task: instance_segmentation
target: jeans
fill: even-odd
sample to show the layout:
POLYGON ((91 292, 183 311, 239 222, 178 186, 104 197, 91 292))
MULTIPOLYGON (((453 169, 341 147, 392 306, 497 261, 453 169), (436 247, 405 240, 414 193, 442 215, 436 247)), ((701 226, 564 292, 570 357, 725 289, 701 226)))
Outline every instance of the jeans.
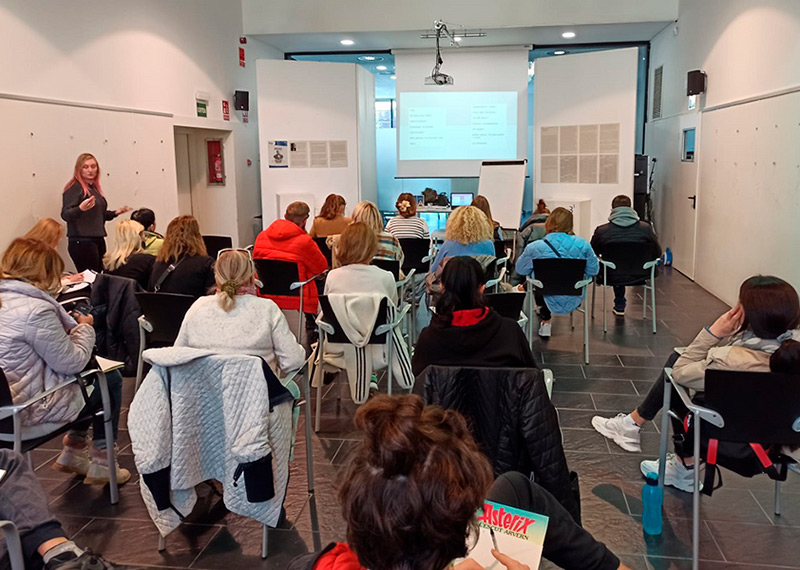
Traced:
MULTIPOLYGON (((0 469, 7 471, 0 483, 0 519, 12 521, 16 525, 20 535, 26 568, 42 568, 43 562, 37 550, 40 545, 49 540, 66 536, 64 529, 48 508, 48 496, 23 456, 8 449, 0 449, 0 469)), ((10 567, 4 544, 0 544, 0 570, 4 570, 10 567)))
POLYGON ((618 311, 624 311, 626 306, 625 286, 613 286, 614 296, 614 309, 618 311))
MULTIPOLYGON (((95 383, 94 389, 90 395, 87 403, 80 415, 93 414, 92 417, 88 417, 70 431, 71 435, 85 438, 89 426, 93 426, 93 446, 98 449, 104 449, 108 446, 105 437, 105 429, 102 413, 96 414, 102 407, 102 397, 99 385, 95 383)), ((113 436, 115 441, 117 437, 122 394, 122 376, 119 369, 106 373, 106 377, 111 403, 113 436)))

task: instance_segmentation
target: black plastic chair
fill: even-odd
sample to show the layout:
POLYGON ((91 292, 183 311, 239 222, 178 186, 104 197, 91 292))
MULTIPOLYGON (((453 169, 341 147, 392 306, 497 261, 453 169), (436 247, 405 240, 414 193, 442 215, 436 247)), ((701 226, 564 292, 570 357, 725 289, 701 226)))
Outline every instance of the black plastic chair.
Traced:
POLYGON ((656 270, 659 259, 657 250, 651 242, 632 243, 619 242, 607 244, 604 248, 604 253, 599 260, 603 271, 595 277, 592 292, 592 317, 594 317, 594 310, 597 285, 602 286, 603 293, 604 332, 607 332, 606 288, 612 286, 643 286, 643 318, 646 319, 647 305, 647 291, 651 291, 652 327, 653 334, 657 333, 654 279, 657 275, 656 270))
POLYGON ((203 235, 202 238, 206 247, 208 255, 214 259, 216 259, 219 251, 224 249, 233 247, 233 240, 231 236, 213 235, 203 235))
POLYGON ((485 298, 487 305, 496 311, 501 316, 515 320, 524 328, 528 320, 523 311, 526 295, 524 292, 506 292, 504 293, 497 293, 485 294, 485 298))
MULTIPOLYGON (((545 296, 558 295, 582 297, 582 305, 585 305, 586 288, 593 280, 585 277, 586 259, 554 258, 533 260, 533 270, 534 278, 528 277, 528 316, 529 340, 533 337, 532 327, 534 311, 534 300, 533 291, 535 290, 545 296)), ((589 331, 588 312, 585 307, 576 309, 584 314, 584 362, 589 365, 589 331)), ((570 313, 571 327, 575 328, 572 322, 572 313, 570 313)))
POLYGON ((315 237, 317 238, 312 238, 318 247, 325 258, 328 264, 328 269, 332 268, 332 252, 331 248, 327 244, 327 237, 315 237))
MULTIPOLYGON (((671 376, 671 369, 667 368, 664 375, 665 379, 659 470, 659 485, 663 488, 670 413, 665 412, 670 409, 673 389, 694 417, 694 465, 700 465, 701 440, 714 439, 733 442, 784 445, 800 445, 800 384, 796 376, 762 372, 744 372, 706 369, 705 376, 703 405, 698 405, 692 401, 686 389, 674 382, 671 376)), ((697 570, 699 566, 699 543, 700 469, 694 468, 693 510, 693 569, 697 570)), ((788 463, 793 463, 793 459, 782 456, 777 460, 777 477, 769 476, 775 480, 775 515, 781 515, 781 481, 786 479, 788 463)))
POLYGON ((144 363, 142 353, 148 347, 162 347, 174 344, 186 313, 196 299, 194 296, 170 293, 164 293, 142 292, 135 295, 143 314, 138 319, 139 324, 140 340, 135 389, 138 390, 143 376, 144 363))
POLYGON ((424 275, 430 271, 430 265, 434 257, 431 253, 431 243, 429 239, 425 238, 400 238, 398 240, 404 255, 404 259, 402 268, 404 273, 408 274, 413 269, 419 275, 424 275))

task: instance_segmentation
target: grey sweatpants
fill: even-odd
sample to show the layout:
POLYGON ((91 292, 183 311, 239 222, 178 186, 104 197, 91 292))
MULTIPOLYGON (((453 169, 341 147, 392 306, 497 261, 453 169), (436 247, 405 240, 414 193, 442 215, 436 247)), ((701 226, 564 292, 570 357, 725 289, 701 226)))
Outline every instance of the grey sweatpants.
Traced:
MULTIPOLYGON (((41 568, 43 564, 42 558, 37 552, 38 546, 52 538, 67 537, 60 523, 51 512, 48 506, 48 496, 23 456, 8 449, 0 449, 0 469, 5 471, 0 482, 0 519, 12 521, 17 527, 21 538, 23 554, 25 558, 26 568, 41 568)), ((0 570, 4 570, 10 567, 6 551, 5 540, 0 540, 0 570)))

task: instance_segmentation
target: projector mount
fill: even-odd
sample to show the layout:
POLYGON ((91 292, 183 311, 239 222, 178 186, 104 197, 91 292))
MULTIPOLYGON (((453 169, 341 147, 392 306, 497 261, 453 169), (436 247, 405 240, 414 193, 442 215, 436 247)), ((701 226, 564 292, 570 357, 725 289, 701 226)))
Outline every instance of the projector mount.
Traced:
POLYGON ((435 20, 434 24, 436 48, 435 59, 435 63, 430 76, 425 78, 425 85, 453 85, 453 77, 440 72, 440 67, 443 63, 440 47, 440 40, 443 35, 449 38, 451 46, 459 47, 454 35, 449 30, 446 23, 442 20, 435 20))

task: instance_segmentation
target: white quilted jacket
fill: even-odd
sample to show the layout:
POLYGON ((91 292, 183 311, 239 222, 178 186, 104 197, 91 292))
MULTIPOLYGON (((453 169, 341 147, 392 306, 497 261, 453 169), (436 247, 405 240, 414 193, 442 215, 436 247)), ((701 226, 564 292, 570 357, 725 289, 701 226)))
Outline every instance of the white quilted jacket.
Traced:
MULTIPOLYGON (((34 286, 18 280, 4 279, 0 281, 0 367, 6 375, 14 402, 20 403, 68 379, 83 370, 89 361, 95 342, 95 330, 88 324, 77 324, 50 295, 34 286)), ((85 405, 79 388, 76 384, 57 391, 52 395, 36 403, 22 416, 23 425, 30 426, 48 423, 63 424, 74 419, 85 405)))
MULTIPOLYGON (((184 515, 189 515, 196 501, 195 485, 212 478, 222 482, 225 506, 231 511, 274 527, 278 521, 288 482, 288 464, 290 449, 292 403, 286 402, 269 409, 269 395, 260 358, 240 355, 219 355, 209 351, 184 347, 145 350, 144 359, 153 365, 131 404, 128 423, 137 470, 142 474, 151 474, 170 466, 171 503, 184 515), (243 477, 234 487, 234 475, 238 465, 259 459, 271 453, 275 496, 270 500, 258 503, 247 502, 243 477), (168 374, 171 388, 171 411, 168 387, 168 374)), ((180 524, 180 518, 170 509, 159 511, 147 485, 141 481, 141 493, 150 515, 161 534, 165 536, 180 524)))

